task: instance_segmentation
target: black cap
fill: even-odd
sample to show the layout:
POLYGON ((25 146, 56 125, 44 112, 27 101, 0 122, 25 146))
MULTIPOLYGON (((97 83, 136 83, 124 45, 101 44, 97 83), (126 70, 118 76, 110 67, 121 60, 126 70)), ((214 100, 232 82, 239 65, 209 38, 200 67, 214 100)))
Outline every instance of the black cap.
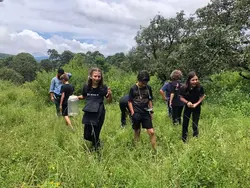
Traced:
POLYGON ((139 72, 137 76, 138 81, 149 81, 150 79, 149 73, 145 70, 143 70, 139 72))
POLYGON ((58 74, 64 74, 64 70, 60 68, 58 70, 58 74))

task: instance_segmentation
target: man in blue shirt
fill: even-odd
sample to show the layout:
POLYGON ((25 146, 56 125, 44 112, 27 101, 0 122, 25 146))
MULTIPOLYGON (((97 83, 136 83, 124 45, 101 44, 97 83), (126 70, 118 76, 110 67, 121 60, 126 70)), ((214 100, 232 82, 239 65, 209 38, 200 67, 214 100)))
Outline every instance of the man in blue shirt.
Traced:
MULTIPOLYGON (((54 102, 54 103, 56 107, 56 111, 58 116, 60 115, 60 103, 61 95, 60 90, 61 92, 61 87, 63 84, 61 80, 60 79, 61 75, 65 74, 64 70, 60 68, 59 67, 57 75, 51 80, 50 91, 49 89, 51 101, 54 102)), ((70 77, 69 78, 73 75, 69 73, 66 74, 70 77)))
POLYGON ((170 97, 171 91, 171 86, 170 82, 166 82, 162 88, 160 90, 160 94, 161 94, 163 99, 166 103, 169 117, 173 116, 172 115, 172 110, 170 105, 169 104, 170 97))

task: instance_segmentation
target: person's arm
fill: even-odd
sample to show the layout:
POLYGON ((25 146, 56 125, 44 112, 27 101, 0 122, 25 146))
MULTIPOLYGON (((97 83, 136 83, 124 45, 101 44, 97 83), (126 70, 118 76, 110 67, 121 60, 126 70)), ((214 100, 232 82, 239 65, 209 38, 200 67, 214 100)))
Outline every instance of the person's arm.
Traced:
POLYGON ((193 108, 195 108, 202 102, 205 97, 205 95, 203 87, 201 85, 200 92, 200 97, 198 101, 194 104, 193 103, 193 108))
POLYGON ((84 85, 82 89, 82 94, 78 96, 77 96, 79 100, 81 100, 85 99, 86 95, 87 95, 86 91, 86 87, 88 87, 84 85))
POLYGON ((132 117, 134 114, 134 110, 132 102, 133 100, 133 96, 134 98, 133 93, 133 88, 131 88, 129 93, 128 102, 128 107, 130 111, 132 117))
POLYGON ((149 87, 149 92, 151 97, 149 98, 148 107, 150 110, 151 108, 150 114, 152 120, 153 118, 153 112, 154 114, 153 107, 153 101, 152 103, 153 97, 152 89, 153 88, 149 87))
POLYGON ((53 103, 54 101, 54 96, 55 82, 53 78, 51 81, 50 88, 49 93, 50 91, 50 98, 53 103))
POLYGON ((193 105, 192 102, 191 102, 187 100, 182 96, 180 96, 180 100, 184 103, 190 108, 194 106, 193 105))
POLYGON ((82 95, 78 96, 77 96, 79 100, 83 100, 84 98, 84 96, 82 95))
POLYGON ((128 101, 128 106, 131 113, 131 117, 132 116, 134 115, 134 111, 133 106, 131 101, 128 101))
POLYGON ((205 95, 204 95, 200 97, 198 101, 198 103, 197 101, 194 105, 193 103, 193 108, 195 108, 202 102, 205 97, 205 95))
POLYGON ((108 103, 111 103, 112 101, 112 93, 110 88, 108 86, 107 91, 106 98, 108 103))
POLYGON ((172 102, 174 97, 174 93, 171 93, 170 96, 169 105, 172 106, 172 102))
POLYGON ((62 111, 62 107, 63 101, 65 97, 65 92, 62 92, 62 93, 60 101, 60 111, 62 111))
POLYGON ((166 101, 167 99, 164 91, 161 89, 160 92, 161 95, 163 100, 166 101))

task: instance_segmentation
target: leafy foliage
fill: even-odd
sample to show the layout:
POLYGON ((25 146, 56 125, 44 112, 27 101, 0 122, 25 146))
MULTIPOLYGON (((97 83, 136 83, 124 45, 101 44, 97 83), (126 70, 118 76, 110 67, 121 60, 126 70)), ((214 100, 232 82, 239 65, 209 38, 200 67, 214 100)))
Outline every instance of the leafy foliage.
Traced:
POLYGON ((21 84, 24 83, 24 77, 20 74, 12 69, 11 69, 4 67, 0 69, 0 79, 4 80, 8 80, 12 82, 17 84, 21 84))

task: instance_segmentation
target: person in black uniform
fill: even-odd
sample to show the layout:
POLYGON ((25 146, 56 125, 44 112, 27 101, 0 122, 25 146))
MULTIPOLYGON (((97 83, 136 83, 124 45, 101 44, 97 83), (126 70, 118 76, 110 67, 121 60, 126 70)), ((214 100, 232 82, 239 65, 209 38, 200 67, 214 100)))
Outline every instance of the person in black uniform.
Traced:
POLYGON ((127 115, 128 114, 131 120, 131 116, 130 111, 128 105, 128 103, 129 95, 124 95, 126 96, 121 97, 119 101, 119 105, 121 113, 121 127, 125 127, 126 123, 126 119, 127 115))
POLYGON ((153 113, 153 105, 152 101, 153 99, 152 90, 148 83, 150 79, 149 73, 148 72, 143 70, 139 72, 137 77, 138 81, 135 85, 132 86, 129 93, 129 97, 128 104, 131 114, 133 123, 132 127, 134 130, 134 139, 136 143, 138 141, 140 137, 141 127, 146 129, 148 134, 149 135, 151 144, 153 149, 156 150, 156 138, 154 130, 152 123, 153 113))
POLYGON ((183 116, 182 133, 182 138, 183 142, 186 142, 188 133, 188 128, 189 120, 192 113, 192 120, 193 136, 197 138, 199 133, 198 128, 198 124, 200 116, 201 110, 201 106, 202 102, 205 97, 204 90, 200 83, 196 74, 194 71, 193 71, 188 74, 188 79, 187 77, 186 83, 181 89, 180 94, 180 98, 185 104, 184 112, 183 116))
POLYGON ((92 68, 89 73, 88 79, 88 83, 84 85, 82 91, 82 95, 77 97, 80 99, 86 99, 86 104, 83 109, 84 113, 82 120, 82 124, 84 125, 84 139, 91 141, 94 148, 96 151, 100 146, 100 140, 99 138, 102 127, 105 117, 105 113, 104 98, 106 98, 108 102, 111 102, 112 98, 111 90, 103 83, 103 76, 102 71, 98 68, 92 68))
POLYGON ((60 105, 60 111, 61 111, 67 125, 74 131, 74 129, 71 123, 70 119, 68 115, 68 100, 69 96, 73 94, 74 90, 74 87, 70 84, 69 83, 69 76, 67 74, 63 74, 60 78, 62 80, 63 86, 62 84, 60 92, 62 95, 61 94, 60 105))
POLYGON ((182 77, 182 72, 179 70, 175 70, 171 73, 170 78, 171 76, 170 89, 170 103, 169 101, 171 108, 172 106, 172 120, 174 125, 179 124, 181 124, 181 116, 184 104, 180 99, 180 91, 181 85, 182 85, 180 81, 182 77))

